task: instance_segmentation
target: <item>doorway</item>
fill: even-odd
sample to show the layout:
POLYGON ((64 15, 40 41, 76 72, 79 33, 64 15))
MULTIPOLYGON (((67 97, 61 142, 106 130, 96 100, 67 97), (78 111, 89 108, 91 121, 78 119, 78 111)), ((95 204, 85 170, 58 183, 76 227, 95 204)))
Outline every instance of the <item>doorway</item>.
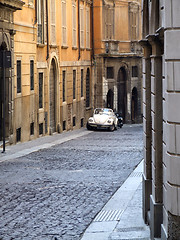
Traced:
POLYGON ((127 76, 126 71, 124 67, 121 67, 119 70, 118 74, 117 85, 117 92, 118 90, 117 98, 118 102, 117 103, 118 112, 123 118, 125 123, 126 115, 126 108, 127 102, 126 97, 127 99, 126 95, 127 97, 126 91, 127 93, 126 86, 126 82, 127 76))
POLYGON ((114 94, 112 90, 110 89, 107 94, 107 107, 113 109, 114 98, 114 94))
POLYGON ((131 107, 131 120, 134 124, 136 121, 136 119, 138 115, 138 109, 137 105, 138 107, 138 103, 137 99, 138 101, 138 96, 137 89, 135 86, 132 91, 131 107))

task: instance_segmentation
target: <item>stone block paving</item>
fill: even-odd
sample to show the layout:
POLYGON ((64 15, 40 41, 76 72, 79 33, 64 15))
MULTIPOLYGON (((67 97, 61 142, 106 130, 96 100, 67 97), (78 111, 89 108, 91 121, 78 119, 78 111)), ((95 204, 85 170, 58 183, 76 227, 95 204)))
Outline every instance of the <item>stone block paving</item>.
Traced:
POLYGON ((19 158, 5 161, 0 163, 0 240, 52 240, 79 240, 87 227, 95 217, 116 190, 119 188, 143 157, 142 130, 142 125, 125 125, 123 128, 113 132, 99 131, 92 132, 89 134, 46 149, 40 150, 19 158))

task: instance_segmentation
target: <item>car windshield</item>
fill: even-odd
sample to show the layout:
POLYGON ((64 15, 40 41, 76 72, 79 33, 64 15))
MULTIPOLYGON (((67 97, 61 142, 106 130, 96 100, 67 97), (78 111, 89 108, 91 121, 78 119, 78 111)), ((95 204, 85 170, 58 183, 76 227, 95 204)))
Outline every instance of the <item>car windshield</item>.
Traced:
POLYGON ((99 108, 94 110, 96 111, 93 113, 98 114, 104 114, 108 115, 112 114, 113 110, 112 112, 112 109, 107 109, 99 108))

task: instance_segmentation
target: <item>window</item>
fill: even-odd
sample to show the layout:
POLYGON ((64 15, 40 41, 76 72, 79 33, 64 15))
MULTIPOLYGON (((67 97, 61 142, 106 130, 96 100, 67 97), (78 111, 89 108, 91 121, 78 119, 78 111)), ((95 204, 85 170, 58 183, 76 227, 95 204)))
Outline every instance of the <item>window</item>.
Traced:
POLYGON ((39 108, 43 108, 43 73, 39 73, 39 108))
POLYGON ((139 37, 139 27, 138 29, 139 23, 139 7, 138 5, 134 3, 130 3, 129 14, 129 20, 130 32, 131 40, 137 40, 139 37))
POLYGON ((62 72, 63 82, 63 102, 65 102, 66 98, 66 80, 65 82, 66 78, 66 71, 64 71, 62 72))
POLYGON ((86 75, 86 107, 90 107, 90 72, 88 67, 86 75))
POLYGON ((84 10, 82 6, 80 9, 80 40, 81 42, 80 41, 81 48, 84 48, 84 10))
POLYGON ((19 129, 16 129, 16 142, 20 142, 21 140, 21 128, 17 128, 19 129))
POLYGON ((103 13, 104 21, 104 35, 105 39, 113 39, 114 37, 114 26, 113 28, 114 24, 114 10, 113 6, 110 7, 104 6, 104 15, 103 13))
POLYGON ((45 29, 44 23, 45 17, 45 11, 44 0, 37 0, 37 39, 38 43, 42 44, 44 43, 45 29))
POLYGON ((86 10, 86 48, 90 48, 90 11, 88 7, 86 10))
POLYGON ((76 97, 76 70, 73 70, 73 99, 77 98, 76 97))
POLYGON ((56 5, 55 7, 56 2, 55 0, 51 0, 51 5, 50 9, 51 13, 51 44, 56 44, 56 5))
POLYGON ((114 68, 112 67, 107 67, 107 79, 113 79, 114 77, 114 68))
POLYGON ((76 27, 77 29, 76 20, 76 7, 75 3, 73 3, 72 8, 72 45, 73 47, 77 47, 77 36, 76 27))
POLYGON ((138 77, 138 66, 132 66, 132 77, 138 77))
POLYGON ((61 13, 62 17, 62 46, 66 46, 67 44, 67 27, 66 12, 66 1, 64 0, 62 0, 62 15, 61 13))
POLYGON ((81 97, 83 97, 83 69, 81 69, 81 97))
POLYGON ((33 121, 30 125, 30 135, 34 135, 34 123, 33 121))
POLYGON ((34 60, 31 60, 30 63, 30 89, 33 90, 34 90, 34 60))
POLYGON ((43 133, 43 123, 40 123, 39 126, 39 135, 42 135, 43 133))
POLYGON ((21 60, 17 60, 17 93, 21 93, 21 60))

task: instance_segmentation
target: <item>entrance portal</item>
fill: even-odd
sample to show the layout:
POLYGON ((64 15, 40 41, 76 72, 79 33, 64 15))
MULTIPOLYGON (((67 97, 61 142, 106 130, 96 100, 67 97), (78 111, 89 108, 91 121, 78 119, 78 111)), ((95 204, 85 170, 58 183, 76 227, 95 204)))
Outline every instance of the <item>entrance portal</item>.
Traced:
POLYGON ((119 70, 118 74, 117 85, 118 95, 117 93, 118 97, 118 109, 117 109, 119 114, 123 117, 125 123, 126 113, 126 101, 127 103, 126 97, 127 93, 126 95, 126 71, 124 67, 121 67, 119 70))
POLYGON ((110 89, 107 94, 107 107, 113 109, 114 98, 114 94, 112 90, 110 89))
POLYGON ((137 101, 137 97, 138 93, 137 94, 137 89, 135 86, 132 91, 132 95, 131 108, 131 118, 132 122, 135 122, 136 120, 137 114, 138 116, 137 109, 138 109, 137 105, 138 105, 137 101))

